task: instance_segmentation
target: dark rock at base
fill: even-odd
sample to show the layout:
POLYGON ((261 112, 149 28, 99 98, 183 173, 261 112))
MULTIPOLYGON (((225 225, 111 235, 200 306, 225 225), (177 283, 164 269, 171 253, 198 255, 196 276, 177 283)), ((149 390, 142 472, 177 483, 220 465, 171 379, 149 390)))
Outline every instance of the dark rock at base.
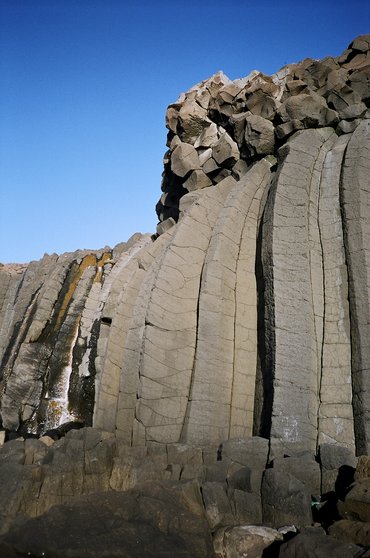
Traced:
POLYGON ((262 517, 261 496, 258 494, 245 492, 241 490, 234 490, 229 497, 235 518, 235 522, 239 524, 262 524, 262 517))
POLYGON ((222 459, 229 458, 235 462, 253 469, 264 469, 266 465, 268 456, 268 440, 260 437, 251 437, 246 439, 239 438, 235 438, 227 440, 221 444, 219 451, 222 459))
POLYGON ((366 546, 370 545, 370 522, 353 521, 344 519, 334 523, 329 529, 329 534, 339 540, 343 542, 348 542, 359 545, 366 546))
POLYGON ((326 536, 319 531, 315 533, 311 531, 306 533, 301 533, 280 547, 279 558, 355 558, 356 554, 361 551, 361 547, 353 544, 340 542, 330 536, 326 536))
POLYGON ((13 558, 11 550, 15 550, 15 556, 23 555, 48 556, 55 558, 117 558, 125 556, 135 558, 157 558, 173 556, 184 558, 205 558, 214 556, 212 546, 211 536, 204 515, 199 515, 199 507, 191 499, 191 491, 174 487, 169 483, 147 483, 137 490, 133 490, 123 493, 98 493, 82 498, 71 504, 55 506, 47 513, 39 517, 23 522, 21 526, 12 528, 0 541, 8 552, 9 558, 13 558))
POLYGON ((202 487, 202 493, 207 519, 211 529, 214 530, 220 526, 233 524, 234 520, 230 503, 223 485, 217 482, 205 482, 202 487))
POLYGON ((25 554, 20 554, 16 552, 13 547, 5 543, 0 543, 0 554, 1 558, 23 558, 23 556, 28 556, 25 554))
POLYGON ((358 458, 358 461, 355 474, 355 479, 356 481, 360 480, 364 478, 369 478, 370 476, 370 456, 363 455, 358 458))
POLYGON ((320 461, 322 468, 329 470, 337 469, 341 466, 346 465, 356 468, 357 463, 357 459, 352 451, 346 447, 340 445, 334 444, 321 444, 319 450, 320 461))
POLYGON ((348 493, 343 504, 340 509, 342 515, 347 518, 366 522, 370 522, 370 478, 365 478, 356 482, 348 493))
POLYGON ((273 466, 275 470, 291 474, 303 483, 307 488, 311 495, 318 496, 320 495, 321 485, 321 477, 319 464, 315 460, 313 456, 309 455, 305 455, 303 456, 296 456, 274 459, 273 466))
POLYGON ((353 482, 353 477, 357 463, 357 459, 351 450, 343 446, 332 444, 321 444, 319 450, 319 454, 321 466, 321 492, 324 494, 335 491, 340 499, 344 499, 345 495, 348 490, 349 485, 353 482))
MULTIPOLYGON (((240 557, 257 558, 267 556, 267 550, 271 549, 272 545, 276 542, 281 541, 284 537, 277 531, 267 527, 255 525, 239 525, 239 526, 223 528, 218 530, 214 536, 214 547, 217 558, 233 558, 240 557)), ((272 556, 270 553, 268 556, 272 556)))
POLYGON ((267 525, 271 525, 277 527, 292 523, 301 526, 311 525, 312 521, 310 498, 309 492, 303 483, 290 474, 276 471, 273 469, 267 469, 264 473, 262 483, 262 502, 263 522, 267 525))

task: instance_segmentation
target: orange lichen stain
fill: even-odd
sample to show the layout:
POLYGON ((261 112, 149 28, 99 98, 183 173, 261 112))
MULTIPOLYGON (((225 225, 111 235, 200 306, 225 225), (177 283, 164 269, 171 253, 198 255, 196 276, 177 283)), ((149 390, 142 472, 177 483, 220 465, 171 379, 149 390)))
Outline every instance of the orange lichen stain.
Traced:
POLYGON ((96 256, 93 254, 89 254, 83 258, 81 264, 73 263, 72 274, 70 285, 65 295, 61 306, 58 315, 56 322, 55 330, 59 329, 62 323, 66 313, 69 304, 77 287, 78 283, 81 278, 83 273, 90 266, 96 266, 96 256))
POLYGON ((60 421, 62 414, 62 407, 61 403, 53 400, 50 400, 48 404, 48 411, 47 413, 49 422, 52 424, 57 425, 61 422, 60 421))
POLYGON ((111 259, 112 255, 110 252, 104 252, 102 256, 97 262, 97 272, 94 279, 94 283, 99 282, 101 282, 101 280, 103 272, 103 266, 111 259))

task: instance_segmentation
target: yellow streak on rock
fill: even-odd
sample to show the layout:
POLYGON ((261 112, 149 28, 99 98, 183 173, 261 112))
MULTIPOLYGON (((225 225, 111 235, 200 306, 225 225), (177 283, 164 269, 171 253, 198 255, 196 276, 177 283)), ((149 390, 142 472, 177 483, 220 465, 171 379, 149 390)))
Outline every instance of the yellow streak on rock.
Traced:
POLYGON ((97 265, 98 267, 96 275, 94 279, 94 283, 99 282, 100 282, 102 277, 103 271, 103 267, 107 261, 108 262, 111 258, 112 256, 110 252, 104 252, 101 258, 97 261, 97 265))
POLYGON ((88 267, 92 265, 96 266, 96 257, 94 254, 90 254, 84 257, 80 265, 74 262, 74 269, 73 269, 71 282, 68 290, 64 297, 62 304, 59 311, 56 323, 55 330, 59 329, 64 318, 66 311, 75 291, 79 281, 83 273, 88 267))

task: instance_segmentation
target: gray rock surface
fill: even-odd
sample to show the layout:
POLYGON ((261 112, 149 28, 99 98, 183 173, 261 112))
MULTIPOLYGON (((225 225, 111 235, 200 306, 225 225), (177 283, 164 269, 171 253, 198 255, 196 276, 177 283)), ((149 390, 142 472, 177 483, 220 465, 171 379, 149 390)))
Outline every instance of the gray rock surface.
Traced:
POLYGON ((307 488, 304 484, 289 473, 280 472, 273 469, 267 469, 263 476, 261 491, 262 495, 262 505, 263 523, 277 528, 292 523, 301 527, 311 525, 312 521, 311 506, 311 500, 309 492, 307 488))
POLYGON ((47 556, 79 558, 83 557, 90 558, 105 556, 161 557, 172 556, 208 558, 213 556, 212 543, 204 515, 187 498, 186 489, 175 489, 168 485, 159 483, 148 483, 140 489, 123 493, 105 492, 98 492, 91 496, 87 496, 72 503, 53 507, 48 513, 34 519, 27 520, 12 528, 2 540, 21 555, 47 556))
POLYGON ((355 558, 362 551, 361 547, 350 543, 346 543, 339 541, 333 537, 322 534, 302 533, 293 538, 292 540, 282 545, 279 554, 279 558, 326 558, 329 556, 332 558, 355 558))
MULTIPOLYGON (((262 522, 293 533, 298 529, 291 525, 311 525, 310 489, 304 483, 308 478, 303 469, 307 456, 284 458, 284 461, 301 460, 301 471, 298 466, 279 470, 275 467, 265 469, 266 441, 257 437, 223 441, 222 452, 215 445, 202 448, 187 444, 159 444, 133 446, 109 432, 92 428, 71 429, 59 440, 27 438, 7 441, 0 450, 0 551, 11 553, 15 548, 20 557, 45 552, 56 556, 69 555, 79 557, 98 556, 102 549, 96 538, 98 532, 112 556, 125 539, 124 551, 131 555, 133 536, 139 540, 139 551, 159 556, 172 555, 214 556, 211 543, 213 533, 215 552, 243 551, 248 548, 256 554, 272 544, 270 551, 276 553, 283 540, 275 530, 262 527, 262 522), (152 551, 147 539, 152 538, 152 551)), ((359 513, 367 509, 366 493, 362 489, 361 498, 352 496, 352 488, 341 507, 341 512, 355 518, 339 522, 333 531, 338 540, 363 544, 368 534, 368 522, 358 523, 359 513)), ((343 466, 337 458, 338 470, 343 466)), ((363 479, 354 486, 364 484, 363 479)))
POLYGON ((252 558, 256 558, 263 555, 263 551, 275 542, 283 539, 282 535, 276 530, 266 527, 251 525, 244 525, 240 526, 219 529, 215 535, 214 542, 215 556, 218 558, 237 558, 245 556, 252 558))
POLYGON ((7 530, 20 512, 37 517, 55 505, 69 505, 71 496, 135 489, 145 481, 184 482, 195 478, 204 487, 205 513, 213 529, 228 523, 259 521, 310 523, 309 496, 331 491, 350 520, 368 521, 368 466, 362 459, 357 481, 348 494, 339 489, 341 476, 354 470, 357 455, 369 455, 370 433, 370 174, 369 35, 356 38, 341 56, 290 64, 271 77, 257 71, 232 82, 221 71, 192 88, 169 107, 166 119, 168 131, 161 196, 156 208, 160 222, 155 235, 138 235, 114 248, 45 256, 37 263, 0 265, 0 423, 5 441, 17 435, 47 435, 48 445, 39 441, 6 441, 0 452, 2 530, 7 530), (83 430, 52 443, 72 426, 96 426, 105 436, 83 430), (285 515, 288 500, 293 511, 285 515))
POLYGON ((70 254, 45 256, 39 263, 0 266, 0 350, 2 383, 0 410, 4 429, 40 434, 66 421, 80 421, 115 433, 131 444, 168 443, 217 444, 228 438, 261 435, 270 441, 270 460, 298 450, 315 454, 319 444, 338 444, 358 453, 368 452, 369 426, 369 257, 368 251, 369 221, 369 125, 366 50, 369 38, 362 36, 340 57, 289 65, 272 77, 255 71, 243 79, 232 81, 220 72, 192 88, 167 110, 168 150, 164 158, 163 193, 157 207, 160 218, 156 237, 136 236, 127 244, 98 252, 80 251, 70 254))

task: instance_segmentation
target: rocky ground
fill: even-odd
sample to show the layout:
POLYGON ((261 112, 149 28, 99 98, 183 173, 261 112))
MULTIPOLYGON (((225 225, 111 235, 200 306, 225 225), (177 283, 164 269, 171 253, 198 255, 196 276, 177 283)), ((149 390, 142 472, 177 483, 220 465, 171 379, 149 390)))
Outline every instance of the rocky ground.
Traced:
MULTIPOLYGON (((181 557, 196 558, 278 557, 286 558, 325 557, 350 558, 370 555, 370 456, 356 458, 347 448, 325 444, 321 446, 318 456, 300 452, 270 461, 268 440, 258 437, 225 440, 220 446, 198 447, 180 444, 129 447, 110 433, 91 428, 71 429, 66 435, 56 440, 49 437, 8 440, 0 450, 0 500, 1 520, 0 554, 2 558, 27 557, 72 558, 181 557)), ((50 433, 55 439, 61 432, 50 433)))

